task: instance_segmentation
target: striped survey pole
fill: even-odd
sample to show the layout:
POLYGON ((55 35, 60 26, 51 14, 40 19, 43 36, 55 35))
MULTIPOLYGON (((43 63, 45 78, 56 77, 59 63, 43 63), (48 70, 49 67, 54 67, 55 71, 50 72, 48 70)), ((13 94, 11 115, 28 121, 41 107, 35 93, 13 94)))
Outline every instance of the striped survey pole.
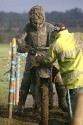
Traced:
POLYGON ((14 37, 11 42, 11 63, 10 76, 10 80, 9 91, 8 104, 8 117, 11 118, 12 118, 12 113, 14 101, 15 93, 15 89, 16 75, 16 40, 14 37))

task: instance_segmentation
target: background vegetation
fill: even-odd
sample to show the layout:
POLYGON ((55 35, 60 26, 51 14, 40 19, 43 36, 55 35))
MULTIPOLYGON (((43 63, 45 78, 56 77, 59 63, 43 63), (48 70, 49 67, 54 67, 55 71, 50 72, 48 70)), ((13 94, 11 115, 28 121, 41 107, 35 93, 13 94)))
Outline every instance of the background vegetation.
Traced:
MULTIPOLYGON (((29 21, 29 15, 28 11, 27 13, 18 13, 10 12, 8 13, 4 12, 0 12, 0 43, 9 43, 12 37, 17 37, 19 34, 23 29, 27 22, 28 23, 29 21)), ((46 20, 51 23, 54 24, 60 22, 64 23, 69 29, 71 31, 79 31, 83 32, 83 12, 82 10, 78 8, 74 8, 74 9, 69 10, 65 12, 59 12, 55 11, 51 12, 50 13, 46 12, 46 20)))
POLYGON ((0 106, 5 105, 3 104, 7 104, 8 96, 9 81, 9 77, 10 79, 9 74, 4 76, 4 73, 9 70, 10 66, 10 61, 9 50, 10 48, 8 44, 0 44, 0 106))

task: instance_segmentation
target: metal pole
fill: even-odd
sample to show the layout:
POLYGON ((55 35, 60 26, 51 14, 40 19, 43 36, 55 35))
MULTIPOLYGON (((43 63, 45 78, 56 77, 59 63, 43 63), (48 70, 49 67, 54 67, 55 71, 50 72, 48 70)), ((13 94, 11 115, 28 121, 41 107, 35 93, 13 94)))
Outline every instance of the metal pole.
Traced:
POLYGON ((12 112, 14 101, 14 97, 15 89, 14 91, 16 79, 15 76, 15 72, 16 58, 16 40, 14 37, 11 42, 12 42, 11 45, 12 45, 11 48, 11 65, 10 78, 9 92, 8 105, 8 117, 11 118, 12 118, 12 112))
POLYGON ((72 111, 71 102, 69 90, 68 88, 68 98, 69 108, 70 116, 72 119, 72 111))

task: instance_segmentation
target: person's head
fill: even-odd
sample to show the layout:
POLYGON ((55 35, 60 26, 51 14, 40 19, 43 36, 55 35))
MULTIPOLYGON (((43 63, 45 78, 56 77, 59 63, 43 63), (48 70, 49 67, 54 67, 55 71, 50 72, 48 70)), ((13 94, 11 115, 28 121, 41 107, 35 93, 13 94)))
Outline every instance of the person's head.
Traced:
POLYGON ((37 5, 33 7, 32 7, 29 13, 30 23, 33 27, 37 30, 41 29, 43 27, 45 23, 45 12, 43 8, 42 7, 42 6, 37 5))
POLYGON ((52 30, 51 34, 54 39, 57 34, 58 33, 61 31, 65 30, 66 28, 66 26, 62 23, 59 23, 55 24, 52 30))
POLYGON ((58 23, 54 25, 54 31, 58 32, 62 31, 66 29, 66 26, 62 23, 58 23))

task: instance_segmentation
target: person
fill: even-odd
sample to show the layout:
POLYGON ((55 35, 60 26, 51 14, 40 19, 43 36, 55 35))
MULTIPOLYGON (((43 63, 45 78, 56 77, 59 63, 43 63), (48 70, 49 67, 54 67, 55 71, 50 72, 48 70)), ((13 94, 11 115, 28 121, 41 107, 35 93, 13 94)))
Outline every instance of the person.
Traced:
MULTIPOLYGON (((17 51, 21 53, 27 52, 28 50, 28 55, 26 59, 26 63, 24 72, 23 77, 21 84, 19 97, 18 107, 16 111, 17 112, 23 112, 25 104, 26 99, 29 92, 29 88, 35 101, 35 103, 37 103, 35 99, 35 84, 31 84, 31 82, 30 69, 32 65, 31 58, 35 56, 31 53, 30 49, 31 50, 33 48, 47 46, 47 47, 49 46, 49 42, 50 32, 51 30, 54 26, 51 24, 47 22, 46 21, 45 12, 42 6, 37 5, 33 7, 32 7, 29 13, 29 17, 30 21, 25 27, 22 34, 17 38, 17 44, 18 46, 17 51)), ((49 87, 50 93, 50 98, 49 96, 50 102, 50 108, 53 107, 53 91, 52 93, 53 89, 52 85, 51 83, 49 87)), ((32 79, 36 78, 35 77, 34 72, 33 73, 33 77, 32 79)), ((39 104, 34 104, 37 105, 39 104)))
MULTIPOLYGON (((70 33, 66 27, 63 23, 57 23, 59 24, 55 24, 55 26, 53 30, 53 35, 55 32, 55 38, 54 42, 50 45, 50 48, 46 56, 42 57, 38 56, 35 57, 37 58, 35 58, 37 62, 40 62, 40 65, 45 65, 53 63, 57 58, 60 67, 60 71, 63 81, 63 82, 65 85, 69 94, 69 96, 67 96, 67 101, 68 103, 70 98, 72 112, 73 114, 74 110, 76 101, 76 95, 81 92, 83 92, 83 33, 78 32, 74 33, 70 33)), ((70 102, 68 106, 70 107, 70 102)))

